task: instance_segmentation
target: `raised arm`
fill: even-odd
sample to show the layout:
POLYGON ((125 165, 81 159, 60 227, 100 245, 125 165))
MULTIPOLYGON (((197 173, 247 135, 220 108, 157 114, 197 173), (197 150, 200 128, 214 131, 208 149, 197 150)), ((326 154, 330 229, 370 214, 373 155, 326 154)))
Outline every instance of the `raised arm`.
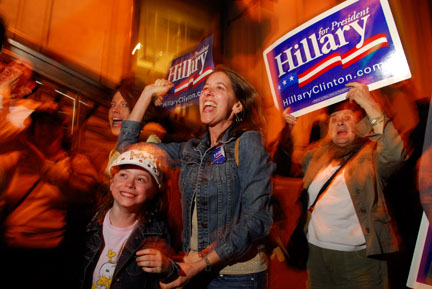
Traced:
POLYGON ((364 109, 375 133, 378 134, 382 134, 384 127, 384 117, 385 119, 384 113, 380 105, 371 95, 367 86, 363 84, 355 82, 353 82, 346 85, 347 87, 351 87, 346 97, 351 101, 355 101, 358 105, 364 109))
POLYGON ((152 101, 154 101, 156 105, 160 105, 162 96, 168 93, 173 86, 173 84, 168 80, 162 79, 158 79, 152 84, 146 86, 142 92, 129 117, 128 120, 141 122, 148 108, 152 101))
POLYGON ((409 145, 405 144, 399 133, 393 125, 391 120, 385 116, 384 112, 381 106, 371 95, 366 85, 354 82, 346 85, 352 87, 346 96, 352 101, 354 101, 365 110, 368 120, 369 129, 372 128, 377 137, 377 143, 374 156, 376 166, 378 170, 378 175, 381 181, 385 180, 401 167, 404 161, 408 158, 410 151, 409 145))
POLYGON ((170 81, 162 79, 158 79, 152 84, 146 86, 142 92, 129 117, 127 121, 123 121, 121 131, 118 140, 116 149, 121 153, 126 149, 126 147, 137 142, 138 142, 141 129, 141 122, 146 112, 152 101, 154 101, 156 105, 160 105, 162 97, 169 92, 173 85, 170 81))
POLYGON ((283 128, 280 132, 279 135, 273 156, 273 160, 277 165, 275 174, 282 176, 291 176, 300 169, 296 167, 299 166, 292 161, 294 144, 293 146, 293 138, 291 133, 296 122, 296 117, 291 114, 291 108, 287 107, 281 114, 281 118, 285 122, 285 126, 283 128))

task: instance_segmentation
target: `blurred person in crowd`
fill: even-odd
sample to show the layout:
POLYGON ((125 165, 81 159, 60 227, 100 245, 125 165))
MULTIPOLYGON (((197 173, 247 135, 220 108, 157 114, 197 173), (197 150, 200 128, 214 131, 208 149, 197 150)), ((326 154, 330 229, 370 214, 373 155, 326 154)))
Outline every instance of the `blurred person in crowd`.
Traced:
MULTIPOLYGON (((274 153, 272 159, 277 165, 275 174, 286 177, 297 177, 301 176, 302 172, 300 161, 294 161, 293 154, 295 153, 294 136, 292 132, 293 128, 293 124, 285 121, 289 118, 295 119, 290 113, 290 108, 286 108, 283 112, 282 116, 286 123, 286 124, 280 132, 274 143, 269 146, 273 148, 274 153)), ((318 141, 322 137, 324 137, 327 133, 328 115, 325 107, 318 112, 313 119, 307 144, 306 146, 318 141)), ((302 135, 306 132, 306 129, 301 130, 302 135)))
MULTIPOLYGON (((262 248, 262 241, 269 233, 272 223, 270 196, 272 189, 270 178, 274 168, 264 147, 260 130, 263 124, 259 103, 259 96, 255 90, 243 77, 226 67, 218 66, 207 79, 201 94, 199 103, 201 123, 206 126, 206 130, 201 138, 195 138, 182 143, 159 144, 178 165, 180 170, 179 187, 182 199, 183 232, 182 245, 185 255, 179 264, 182 274, 175 280, 166 284, 161 283, 162 288, 235 288, 241 287, 266 288, 268 283, 266 254, 262 248)), ((153 85, 146 87, 127 121, 123 122, 118 148, 121 151, 130 144, 138 141, 141 119, 153 99, 166 93, 173 86, 168 80, 159 80, 153 85)))
POLYGON ((1 244, 4 284, 14 284, 12 288, 68 288, 69 276, 73 275, 77 249, 80 243, 80 236, 75 236, 69 229, 67 221, 69 208, 73 206, 85 206, 95 201, 95 196, 93 189, 96 183, 97 175, 90 162, 85 156, 77 153, 73 155, 69 155, 69 144, 64 116, 58 111, 53 109, 36 109, 30 116, 31 122, 28 128, 18 139, 14 148, 0 156, 0 183, 3 190, 0 196, 0 206, 2 230, 1 244))
POLYGON ((30 125, 30 114, 42 104, 39 102, 25 97, 31 94, 37 86, 35 81, 31 78, 33 73, 30 65, 17 60, 14 60, 4 66, 0 72, 0 120, 3 124, 0 128, 0 143, 3 145, 15 141, 19 134, 25 130, 30 125))
MULTIPOLYGON (((1 62, 0 71, 0 120, 3 124, 0 128, 0 144, 4 145, 9 142, 15 140, 18 135, 29 123, 29 115, 39 106, 38 102, 30 100, 24 100, 22 99, 32 93, 37 86, 36 82, 32 78, 32 68, 30 64, 21 61, 15 60, 6 64, 1 62)), ((0 50, 1 52, 6 41, 6 26, 2 17, 0 15, 0 50)))
MULTIPOLYGON (((111 131, 114 136, 119 136, 121 127, 123 121, 128 119, 132 109, 139 98, 141 92, 135 84, 133 79, 129 78, 124 78, 121 82, 117 88, 116 88, 111 100, 111 104, 108 113, 108 119, 111 131)), ((162 126, 152 122, 147 124, 143 129, 141 138, 145 138, 149 142, 160 142, 166 132, 162 126)), ((120 153, 114 149, 110 152, 108 164, 105 171, 105 175, 109 177, 109 169, 110 165, 120 153)))
POLYGON ((169 252, 169 235, 161 216, 161 209, 164 198, 167 163, 166 153, 160 148, 148 143, 141 143, 135 145, 112 162, 110 168, 112 177, 110 181, 110 194, 106 195, 99 206, 99 209, 87 229, 87 242, 80 288, 157 288, 160 279, 176 276, 179 267, 164 254, 169 252))
POLYGON ((397 130, 404 141, 410 144, 410 152, 408 160, 404 163, 403 167, 391 176, 387 181, 385 192, 386 201, 392 217, 392 221, 397 225, 398 239, 400 243, 399 250, 396 254, 391 254, 388 259, 390 288, 397 288, 404 287, 410 271, 410 265, 416 244, 418 232, 420 225, 423 212, 420 200, 419 191, 417 185, 417 172, 416 168, 418 161, 422 154, 423 142, 425 137, 427 117, 427 113, 429 109, 429 98, 423 96, 418 92, 412 79, 408 79, 374 91, 373 96, 382 102, 381 106, 385 111, 386 115, 392 119, 392 123, 397 130))
MULTIPOLYGON (((388 288, 387 264, 383 256, 398 250, 397 239, 386 204, 383 191, 389 178, 399 170, 409 155, 405 144, 380 105, 369 92, 367 86, 359 83, 351 83, 347 96, 349 100, 328 108, 330 114, 327 138, 314 145, 306 154, 303 164, 304 177, 303 182, 308 195, 308 210, 310 218, 307 227, 307 237, 309 244, 309 257, 307 265, 310 288, 388 288)), ((295 118, 287 112, 284 118, 290 126, 295 125, 295 118)))

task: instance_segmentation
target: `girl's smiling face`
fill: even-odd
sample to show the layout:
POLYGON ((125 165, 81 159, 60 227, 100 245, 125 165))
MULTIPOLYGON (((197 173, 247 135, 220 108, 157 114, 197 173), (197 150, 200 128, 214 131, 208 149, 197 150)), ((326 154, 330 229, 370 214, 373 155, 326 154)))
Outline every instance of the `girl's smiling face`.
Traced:
POLYGON ((137 212, 141 209, 143 204, 154 197, 157 192, 157 186, 156 182, 148 171, 140 167, 132 165, 125 165, 115 174, 111 182, 110 188, 114 201, 114 205, 118 206, 133 212, 137 212))
POLYGON ((122 122, 123 120, 127 120, 129 118, 130 112, 130 108, 128 104, 119 91, 117 91, 113 97, 111 103, 111 105, 109 110, 108 115, 111 131, 113 135, 118 136, 120 133, 122 122))

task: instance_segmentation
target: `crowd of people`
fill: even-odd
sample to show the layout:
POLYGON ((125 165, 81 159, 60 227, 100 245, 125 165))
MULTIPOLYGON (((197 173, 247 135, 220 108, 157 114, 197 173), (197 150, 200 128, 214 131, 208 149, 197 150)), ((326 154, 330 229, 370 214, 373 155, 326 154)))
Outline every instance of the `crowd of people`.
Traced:
MULTIPOLYGON (((169 80, 159 79, 139 90, 129 81, 124 80, 113 92, 108 118, 111 133, 118 138, 117 146, 108 153, 102 175, 92 164, 91 157, 71 149, 71 140, 63 112, 57 103, 42 103, 25 97, 38 88, 32 77, 31 66, 18 61, 13 61, 0 68, 0 119, 3 124, 0 130, 0 211, 1 225, 0 248, 5 266, 3 271, 5 284, 14 284, 11 288, 207 288, 269 288, 269 241, 275 221, 272 176, 289 174, 295 169, 303 184, 300 199, 304 205, 300 223, 307 249, 307 288, 398 288, 392 280, 388 256, 399 250, 402 239, 392 215, 393 209, 387 200, 389 183, 415 155, 415 147, 394 122, 391 115, 364 84, 353 82, 348 85, 347 100, 328 107, 327 133, 308 148, 301 163, 292 162, 291 132, 298 121, 287 108, 281 115, 286 123, 276 152, 269 152, 264 140, 266 124, 258 93, 246 79, 226 66, 217 66, 206 80, 199 99, 200 120, 203 128, 196 137, 179 142, 162 142, 167 132, 161 124, 145 125, 143 120, 174 86, 169 80), (168 225, 173 218, 181 223, 181 237, 168 225), (178 210, 173 211, 172 195, 177 189, 180 197, 178 210), (172 244, 176 238, 180 239, 181 249, 172 244), (176 171, 178 183, 169 182, 176 171)), ((430 218, 430 154, 426 154, 419 166, 425 176, 420 183, 422 200, 427 214, 430 218)), ((429 152, 430 138, 428 144, 424 151, 429 152)))

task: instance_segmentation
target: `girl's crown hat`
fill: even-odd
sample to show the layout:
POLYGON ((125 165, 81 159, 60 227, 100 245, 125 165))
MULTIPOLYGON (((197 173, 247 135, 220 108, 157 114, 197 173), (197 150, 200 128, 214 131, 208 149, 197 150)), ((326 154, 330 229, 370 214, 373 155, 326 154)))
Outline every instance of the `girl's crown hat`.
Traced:
POLYGON ((163 179, 163 173, 158 167, 157 161, 155 157, 151 154, 147 152, 142 150, 133 149, 125 152, 119 155, 111 164, 110 169, 111 175, 114 175, 119 166, 124 165, 135 165, 143 168, 149 172, 155 180, 160 189, 162 187, 163 179))

